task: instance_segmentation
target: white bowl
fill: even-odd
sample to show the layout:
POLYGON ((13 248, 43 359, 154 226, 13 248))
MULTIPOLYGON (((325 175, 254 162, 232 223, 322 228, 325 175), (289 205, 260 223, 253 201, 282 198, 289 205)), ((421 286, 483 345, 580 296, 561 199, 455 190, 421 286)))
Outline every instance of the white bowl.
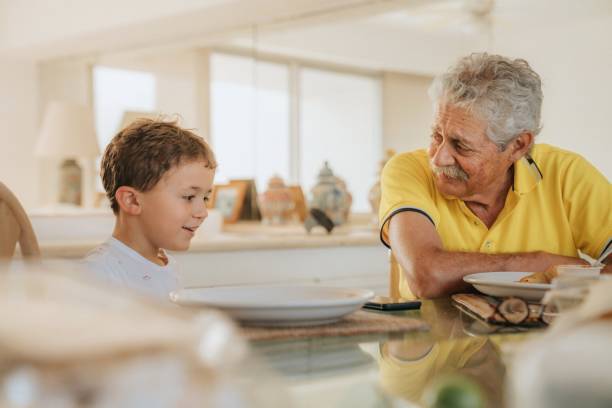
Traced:
POLYGON ((559 275, 570 275, 582 277, 595 277, 600 275, 603 265, 599 266, 583 265, 557 265, 556 268, 559 275))

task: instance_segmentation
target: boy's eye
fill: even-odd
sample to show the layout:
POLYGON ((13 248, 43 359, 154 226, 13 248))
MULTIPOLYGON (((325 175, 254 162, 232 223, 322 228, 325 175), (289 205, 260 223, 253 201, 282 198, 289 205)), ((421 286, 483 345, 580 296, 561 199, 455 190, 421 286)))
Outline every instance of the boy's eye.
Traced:
POLYGON ((208 202, 210 201, 210 197, 208 196, 204 196, 203 198, 204 202, 208 202))
POLYGON ((182 197, 188 201, 191 201, 195 196, 196 195, 189 195, 182 197))

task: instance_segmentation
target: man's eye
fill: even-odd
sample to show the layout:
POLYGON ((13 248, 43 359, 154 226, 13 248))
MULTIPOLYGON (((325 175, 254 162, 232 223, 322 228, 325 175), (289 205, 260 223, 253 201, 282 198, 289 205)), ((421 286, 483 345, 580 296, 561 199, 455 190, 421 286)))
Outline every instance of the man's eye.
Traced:
POLYGON ((466 152, 470 150, 470 149, 460 143, 455 143, 454 146, 456 150, 466 152))

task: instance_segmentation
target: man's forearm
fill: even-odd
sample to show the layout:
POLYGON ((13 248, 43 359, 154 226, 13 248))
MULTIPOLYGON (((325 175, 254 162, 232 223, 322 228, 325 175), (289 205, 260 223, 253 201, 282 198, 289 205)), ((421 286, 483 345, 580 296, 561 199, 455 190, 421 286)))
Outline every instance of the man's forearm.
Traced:
POLYGON ((463 282, 463 277, 467 274, 488 271, 526 271, 530 272, 543 271, 555 264, 568 263, 581 263, 581 259, 540 252, 501 254, 491 254, 445 251, 445 250, 436 249, 417 255, 412 261, 400 253, 396 254, 400 262, 404 267, 411 288, 419 297, 439 297, 465 289, 467 285, 463 282))
POLYGON ((544 271, 553 265, 583 263, 579 258, 568 257, 540 251, 521 253, 489 254, 474 252, 459 252, 443 250, 444 246, 437 232, 429 220, 419 214, 411 212, 404 212, 396 215, 389 221, 389 240, 395 256, 403 268, 412 293, 418 296, 427 298, 443 296, 468 288, 463 281, 464 276, 471 273, 494 271, 522 271, 531 272, 544 271))

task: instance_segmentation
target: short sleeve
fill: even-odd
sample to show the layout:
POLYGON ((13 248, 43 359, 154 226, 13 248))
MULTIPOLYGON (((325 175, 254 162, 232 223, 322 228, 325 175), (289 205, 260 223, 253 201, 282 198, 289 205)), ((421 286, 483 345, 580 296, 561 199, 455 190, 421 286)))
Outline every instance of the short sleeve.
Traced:
POLYGON ((379 213, 381 242, 390 248, 388 240, 388 222, 395 214, 405 211, 413 211, 423 214, 436 226, 439 220, 439 214, 435 205, 433 180, 425 151, 416 151, 395 156, 386 164, 381 175, 381 199, 379 213))
POLYGON ((568 165, 562 178, 564 204, 576 246, 580 250, 594 258, 598 258, 610 244, 612 240, 612 186, 603 174, 582 157, 576 155, 568 165))
POLYGON ((88 276, 99 282, 103 282, 107 284, 113 284, 115 285, 124 283, 125 277, 121 275, 122 270, 119 261, 113 257, 104 246, 96 248, 81 261, 82 265, 88 276))

